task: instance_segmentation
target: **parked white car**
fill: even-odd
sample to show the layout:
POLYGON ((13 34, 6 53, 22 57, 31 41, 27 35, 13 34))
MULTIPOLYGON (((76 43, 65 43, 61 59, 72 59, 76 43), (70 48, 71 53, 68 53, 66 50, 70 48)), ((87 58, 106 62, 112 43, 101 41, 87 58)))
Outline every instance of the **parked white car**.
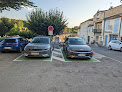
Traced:
POLYGON ((116 50, 120 50, 122 53, 122 42, 118 40, 111 40, 108 45, 108 49, 113 50, 111 49, 116 50))

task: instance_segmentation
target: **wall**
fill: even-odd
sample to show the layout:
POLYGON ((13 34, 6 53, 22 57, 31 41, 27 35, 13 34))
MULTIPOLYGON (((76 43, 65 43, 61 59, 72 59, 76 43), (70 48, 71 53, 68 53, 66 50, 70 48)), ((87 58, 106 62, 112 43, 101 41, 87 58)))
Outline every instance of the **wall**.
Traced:
POLYGON ((87 42, 88 42, 87 36, 88 26, 88 22, 88 21, 81 24, 80 33, 80 37, 82 37, 86 43, 87 42))

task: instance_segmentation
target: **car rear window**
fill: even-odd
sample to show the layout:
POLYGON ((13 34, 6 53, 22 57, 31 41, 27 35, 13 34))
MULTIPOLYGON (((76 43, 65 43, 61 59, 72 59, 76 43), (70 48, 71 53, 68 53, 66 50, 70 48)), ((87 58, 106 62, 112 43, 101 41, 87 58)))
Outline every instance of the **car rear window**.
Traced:
POLYGON ((71 38, 71 40, 70 38, 68 43, 71 45, 86 45, 85 41, 82 39, 75 38, 71 38))
POLYGON ((5 39, 5 42, 7 42, 11 43, 16 41, 16 39, 5 39))
POLYGON ((49 44, 49 38, 35 38, 30 42, 33 43, 38 43, 45 44, 49 44))

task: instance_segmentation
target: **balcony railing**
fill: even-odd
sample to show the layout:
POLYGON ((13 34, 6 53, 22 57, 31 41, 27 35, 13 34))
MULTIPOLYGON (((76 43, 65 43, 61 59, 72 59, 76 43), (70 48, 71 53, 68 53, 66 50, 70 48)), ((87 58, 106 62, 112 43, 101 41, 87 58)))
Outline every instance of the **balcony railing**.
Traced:
POLYGON ((102 31, 102 29, 94 29, 93 32, 96 33, 101 33, 102 31))

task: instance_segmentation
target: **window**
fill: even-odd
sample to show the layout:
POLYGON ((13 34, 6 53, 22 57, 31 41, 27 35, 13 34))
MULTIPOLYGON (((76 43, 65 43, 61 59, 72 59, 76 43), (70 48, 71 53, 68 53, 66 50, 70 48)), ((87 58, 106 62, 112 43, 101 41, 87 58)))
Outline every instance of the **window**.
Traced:
POLYGON ((82 39, 76 38, 73 38, 69 39, 68 43, 71 45, 86 45, 85 41, 82 39))
POLYGON ((11 43, 16 41, 16 39, 5 39, 5 42, 10 42, 11 43))
POLYGON ((122 42, 118 41, 115 41, 116 44, 120 44, 122 42))
POLYGON ((100 14, 98 12, 97 14, 97 18, 100 18, 100 14))
POLYGON ((38 43, 45 44, 49 44, 49 38, 41 38, 37 37, 35 38, 30 42, 33 43, 38 43))
POLYGON ((116 41, 114 40, 112 40, 111 43, 116 43, 116 41))

